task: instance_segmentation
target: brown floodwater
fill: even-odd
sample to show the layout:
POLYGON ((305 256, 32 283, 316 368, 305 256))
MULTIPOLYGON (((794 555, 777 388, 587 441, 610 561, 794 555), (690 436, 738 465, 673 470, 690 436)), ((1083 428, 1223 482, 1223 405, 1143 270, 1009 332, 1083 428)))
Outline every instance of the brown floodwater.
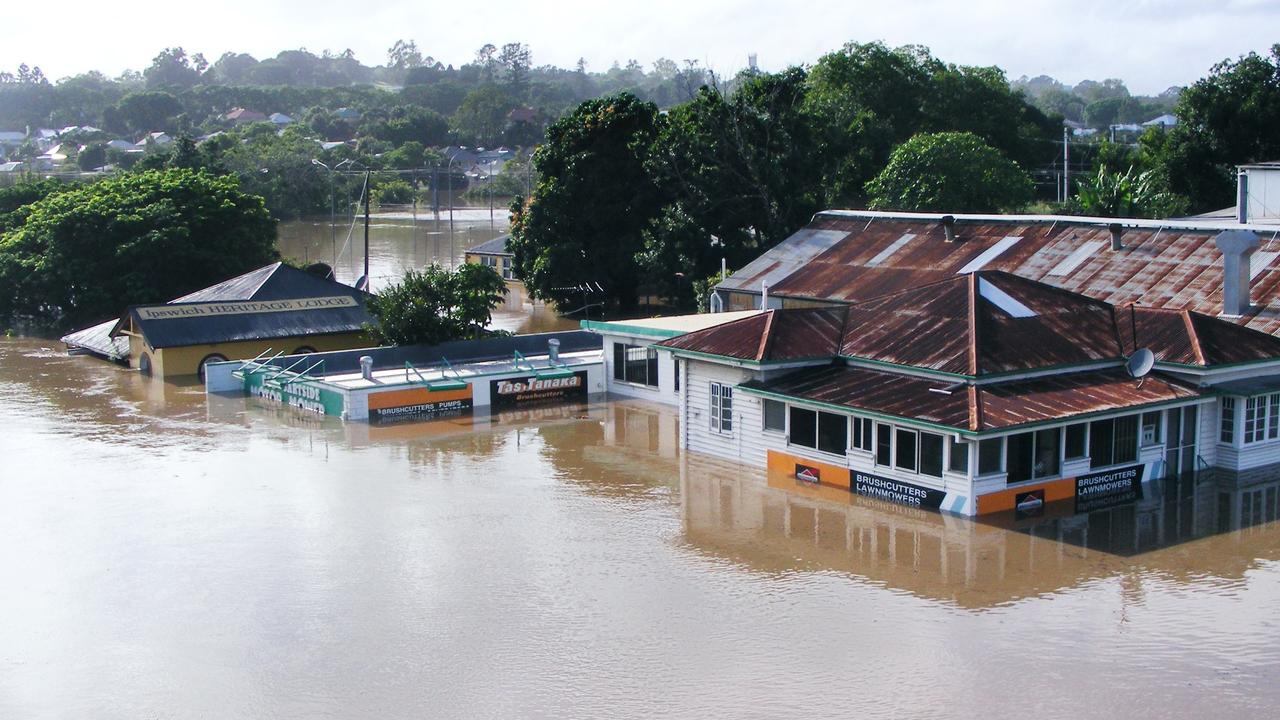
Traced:
MULTIPOLYGON (((415 212, 408 206, 371 215, 369 238, 370 286, 374 292, 395 282, 409 269, 420 269, 434 262, 449 267, 463 262, 466 249, 509 232, 509 219, 504 205, 492 211, 487 207, 454 207, 452 230, 447 209, 436 216, 428 209, 415 212)), ((284 222, 278 226, 278 248, 284 256, 305 262, 325 262, 332 266, 339 281, 352 285, 363 273, 363 218, 341 220, 331 227, 328 216, 284 222)), ((523 334, 579 328, 579 320, 560 317, 543 305, 528 304, 524 310, 501 309, 493 312, 492 328, 523 334)))
POLYGON ((1163 488, 1138 507, 1001 526, 901 508, 767 478, 761 472, 678 453, 675 411, 637 402, 603 402, 467 420, 377 427, 320 419, 241 398, 206 398, 198 387, 161 383, 89 358, 67 356, 46 340, 0 339, 0 718, 371 718, 1186 717, 1274 717, 1280 698, 1280 530, 1239 493, 1195 481, 1163 488))

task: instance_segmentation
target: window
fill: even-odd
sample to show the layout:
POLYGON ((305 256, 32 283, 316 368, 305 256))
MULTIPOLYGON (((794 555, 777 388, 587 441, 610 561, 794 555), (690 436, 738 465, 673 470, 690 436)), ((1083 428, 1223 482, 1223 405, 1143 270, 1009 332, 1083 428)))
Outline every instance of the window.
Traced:
POLYGON ((785 403, 775 400, 765 399, 762 401, 763 409, 763 429, 767 431, 785 432, 786 428, 786 407, 785 403))
POLYGON ((853 447, 862 450, 869 452, 873 451, 873 427, 874 423, 868 419, 855 417, 852 418, 853 432, 853 447))
POLYGON ((895 435, 894 467, 902 470, 916 471, 918 466, 917 459, 917 432, 901 428, 897 428, 895 435))
POLYGON ((1087 423, 1079 423, 1065 427, 1065 433, 1064 454, 1066 459, 1077 459, 1087 457, 1087 423))
POLYGON ((1280 393, 1270 395, 1247 398, 1245 405, 1244 437, 1243 442, 1247 444, 1280 437, 1280 393))
POLYGON ((892 426, 881 423, 876 425, 876 436, 875 461, 877 465, 888 466, 892 466, 892 426))
POLYGON ((514 258, 505 258, 502 263, 502 269, 501 274, 504 280, 513 280, 513 270, 514 258))
POLYGON ((919 470, 921 474, 942 478, 944 437, 935 433, 919 432, 920 455, 919 470))
POLYGON ((1245 404, 1244 431, 1243 443, 1248 444, 1264 440, 1266 425, 1266 406, 1264 397, 1248 397, 1245 404))
POLYGON ((1057 476, 1060 470, 1060 441, 1061 433, 1058 428, 1009 435, 1007 439, 1007 482, 1012 483, 1057 476))
POLYGON ((637 346, 620 343, 613 343, 613 375, 615 380, 658 387, 658 370, 657 351, 652 347, 637 346))
POLYGON ((843 455, 848 449, 848 418, 843 415, 791 407, 789 440, 791 444, 818 449, 823 452, 843 455))
POLYGON ((732 418, 732 387, 721 383, 711 382, 710 387, 710 426, 713 431, 725 433, 732 433, 733 429, 732 418))
POLYGON ((993 438, 995 439, 981 440, 979 444, 978 455, 979 465, 978 469, 979 475, 997 474, 1003 470, 1003 438, 993 438))
POLYGON ((1227 397, 1222 397, 1220 403, 1220 442, 1230 444, 1234 442, 1235 412, 1235 398, 1227 397))
POLYGON ((1132 415, 1118 418, 1090 422, 1090 455, 1092 468, 1121 464, 1136 461, 1138 440, 1138 416, 1132 415))
POLYGON ((969 443, 962 440, 958 440, 953 436, 950 437, 949 460, 949 470, 952 472, 966 474, 969 472, 969 443))
POLYGON ((808 447, 816 448, 817 430, 817 411, 792 406, 789 410, 790 421, 788 441, 792 444, 808 447))
POLYGON ((1158 411, 1143 413, 1141 417, 1141 441, 1143 447, 1158 444, 1161 439, 1161 417, 1162 413, 1158 411))
POLYGON ((848 442, 848 433, 847 416, 823 412, 818 412, 818 450, 825 452, 842 455, 847 452, 848 442))
POLYGON ((681 362, 679 358, 672 357, 672 363, 674 380, 673 385, 674 391, 678 393, 680 390, 681 362))

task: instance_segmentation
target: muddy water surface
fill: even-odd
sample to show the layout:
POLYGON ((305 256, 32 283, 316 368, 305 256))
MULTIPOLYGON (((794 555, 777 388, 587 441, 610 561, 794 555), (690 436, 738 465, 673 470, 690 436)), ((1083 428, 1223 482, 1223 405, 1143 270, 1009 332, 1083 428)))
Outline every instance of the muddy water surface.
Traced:
POLYGON ((1240 493, 1200 484, 1171 488, 1147 506, 1007 528, 828 494, 675 451, 678 426, 672 410, 619 401, 482 419, 376 428, 325 421, 238 398, 207 400, 199 389, 155 382, 88 358, 68 358, 47 342, 0 339, 0 718, 847 717, 1273 717, 1280 698, 1280 530, 1240 493))

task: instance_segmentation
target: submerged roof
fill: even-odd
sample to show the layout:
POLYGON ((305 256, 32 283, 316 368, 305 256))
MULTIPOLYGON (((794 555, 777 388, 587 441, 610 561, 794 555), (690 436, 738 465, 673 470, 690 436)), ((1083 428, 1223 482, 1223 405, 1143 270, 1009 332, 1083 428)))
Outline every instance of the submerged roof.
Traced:
POLYGON ((371 320, 365 308, 365 294, 347 285, 319 277, 281 263, 275 263, 184 296, 165 304, 130 307, 126 314, 152 347, 158 348, 237 341, 341 333, 358 331, 371 320))
POLYGON ((505 256, 511 256, 514 254, 507 248, 507 244, 511 237, 509 233, 478 244, 466 250, 466 254, 498 255, 505 256))
POLYGON ((78 350, 91 353, 115 361, 125 360, 129 354, 129 340, 127 336, 119 335, 113 337, 112 333, 118 323, 118 319, 111 319, 93 326, 62 336, 61 341, 71 350, 78 350))
POLYGON ((1201 392, 1191 385, 1154 372, 1139 383, 1120 368, 1046 376, 996 383, 956 386, 936 380, 871 369, 833 365, 804 369, 773 380, 752 380, 741 386, 750 391, 787 397, 921 422, 967 432, 995 431, 1025 425, 1196 398, 1201 392))
POLYGON ((941 214, 832 211, 817 214, 809 225, 720 283, 720 289, 760 293, 762 283, 768 283, 771 296, 853 303, 978 270, 1000 270, 1118 305, 1130 303, 1217 315, 1222 310, 1222 256, 1213 239, 1223 229, 1249 229, 1258 232, 1263 246, 1252 259, 1252 298, 1258 309, 1236 322, 1271 334, 1280 333, 1280 239, 1275 227, 1247 225, 1210 220, 1148 220, 1039 216, 953 215, 958 241, 947 242, 941 214), (1120 224, 1123 250, 1112 251, 1109 225, 1120 224))

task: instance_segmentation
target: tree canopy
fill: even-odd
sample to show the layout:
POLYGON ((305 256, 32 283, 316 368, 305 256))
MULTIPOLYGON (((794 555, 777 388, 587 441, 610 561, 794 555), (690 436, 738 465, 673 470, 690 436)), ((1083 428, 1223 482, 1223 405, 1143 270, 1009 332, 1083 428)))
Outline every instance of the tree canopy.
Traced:
POLYGON ((407 270, 401 281, 368 300, 366 306, 377 322, 367 328, 378 343, 398 345, 417 344, 434 344, 451 340, 478 338, 490 333, 487 328, 491 321, 491 310, 500 305, 507 291, 505 281, 492 267, 467 262, 453 271, 433 264, 422 270, 407 270))
POLYGON ((50 194, 24 208, 25 222, 0 236, 0 316, 21 315, 64 325, 77 325, 113 316, 129 305, 162 302, 277 260, 275 227, 260 198, 242 193, 235 179, 182 169, 120 175, 92 184, 72 186, 50 194))
POLYGON ((946 132, 942 133, 921 133, 894 149, 886 168, 866 185, 870 208, 883 210, 978 212, 993 212, 1015 208, 1030 200, 1032 188, 1030 179, 1017 164, 971 133, 946 132))

